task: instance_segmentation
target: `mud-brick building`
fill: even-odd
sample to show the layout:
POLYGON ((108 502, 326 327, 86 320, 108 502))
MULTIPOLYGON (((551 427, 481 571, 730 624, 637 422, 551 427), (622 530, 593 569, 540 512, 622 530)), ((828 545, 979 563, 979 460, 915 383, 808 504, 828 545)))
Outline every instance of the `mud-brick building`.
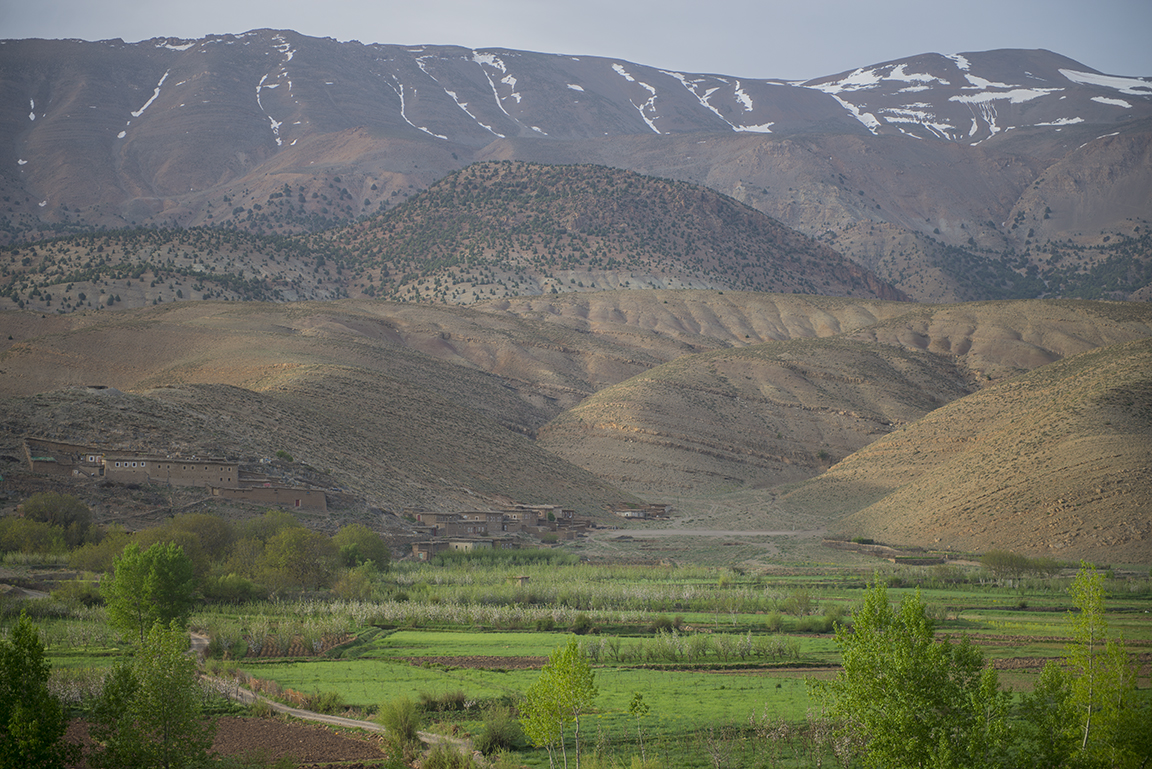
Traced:
POLYGON ((23 442, 24 453, 29 469, 35 473, 60 476, 84 478, 100 477, 103 473, 103 455, 89 447, 44 439, 25 438, 23 442))
POLYGON ((217 497, 259 504, 271 505, 291 509, 301 509, 320 512, 327 512, 326 495, 323 490, 304 488, 266 485, 239 488, 211 487, 212 495, 217 497))
POLYGON ((174 486, 198 486, 202 487, 233 486, 238 485, 239 469, 238 463, 230 461, 193 458, 171 458, 124 452, 109 452, 103 455, 104 475, 108 479, 123 482, 153 483, 174 486))

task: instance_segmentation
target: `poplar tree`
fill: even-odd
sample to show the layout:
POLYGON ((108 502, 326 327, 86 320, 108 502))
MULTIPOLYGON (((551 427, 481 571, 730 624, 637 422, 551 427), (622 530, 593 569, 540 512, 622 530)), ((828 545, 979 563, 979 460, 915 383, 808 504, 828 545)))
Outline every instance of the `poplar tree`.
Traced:
POLYGON ((564 737, 569 726, 574 728, 576 759, 576 768, 580 768, 580 718, 592 705, 598 693, 595 683, 595 675, 587 658, 573 635, 565 645, 552 651, 549 664, 545 665, 536 681, 531 685, 520 708, 521 714, 520 720, 526 734, 535 745, 548 748, 550 765, 554 766, 554 747, 560 745, 565 768, 568 764, 564 737))
POLYGON ((1152 740, 1146 731, 1141 737, 1140 732, 1147 728, 1148 708, 1139 709, 1134 701, 1136 685, 1136 671, 1129 658, 1122 639, 1110 639, 1105 613, 1105 596, 1104 575, 1087 562, 1082 563, 1069 591, 1077 611, 1070 614, 1072 641, 1066 648, 1070 686, 1067 709, 1073 714, 1077 758, 1081 763, 1109 767, 1146 764, 1152 754, 1152 740))

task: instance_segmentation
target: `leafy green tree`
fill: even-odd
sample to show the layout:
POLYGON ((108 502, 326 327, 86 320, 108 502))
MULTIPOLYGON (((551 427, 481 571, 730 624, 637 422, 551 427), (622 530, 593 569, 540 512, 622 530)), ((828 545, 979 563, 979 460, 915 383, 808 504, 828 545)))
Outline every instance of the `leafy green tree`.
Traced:
POLYGON ((550 765, 554 765, 554 748, 559 744, 565 766, 569 766, 564 738, 568 727, 574 727, 576 768, 579 769, 581 757, 580 732, 580 718, 592 705, 598 693, 595 683, 595 676, 587 657, 580 648, 574 636, 570 636, 567 644, 554 650, 539 676, 528 689, 520 708, 520 720, 525 733, 534 744, 548 749, 550 765))
POLYGON ((1020 766, 1041 768, 1066 766, 1076 749, 1077 735, 1071 701, 1071 678, 1061 665, 1054 661, 1049 661, 1043 669, 1032 692, 1023 697, 1020 712, 1020 766))
POLYGON ((122 632, 143 642, 148 631, 155 623, 167 624, 171 622, 185 624, 191 611, 196 583, 192 563, 176 543, 155 543, 143 552, 136 543, 130 543, 114 562, 114 570, 103 590, 110 623, 122 632))
POLYGON ((72 551, 69 557, 69 566, 74 569, 98 573, 105 573, 113 571, 115 559, 121 555, 125 547, 132 541, 132 537, 122 526, 114 525, 107 529, 98 542, 89 542, 72 551))
POLYGON ((335 573, 339 556, 336 546, 328 536, 303 528, 286 528, 268 540, 259 562, 259 571, 261 579, 274 590, 298 588, 320 589, 329 585, 335 573))
POLYGON ((0 553, 9 552, 16 552, 28 554, 54 554, 66 552, 67 547, 61 530, 47 523, 14 516, 6 516, 0 519, 0 553))
POLYGON ((79 757, 79 747, 62 740, 67 724, 61 704, 49 692, 47 686, 50 670, 44 656, 44 647, 37 628, 22 614, 7 638, 0 638, 0 769, 47 769, 67 766, 79 757))
POLYGON ((207 558, 221 560, 227 555, 237 536, 235 527, 228 521, 220 516, 204 513, 182 513, 175 516, 166 525, 173 530, 187 532, 195 536, 207 558))
POLYGON ((302 524, 291 514, 285 511, 273 509, 267 511, 260 517, 248 520, 240 528, 240 535, 245 538, 251 538, 266 542, 282 531, 289 528, 303 528, 302 524))
POLYGON ((852 629, 837 626, 836 641, 842 656, 843 671, 832 681, 815 683, 816 693, 826 702, 830 714, 866 741, 864 766, 890 769, 925 767, 974 769, 1005 765, 1009 738, 1008 718, 1009 694, 1000 690, 995 670, 984 665, 983 655, 965 639, 958 643, 938 642, 919 593, 905 598, 896 610, 889 602, 885 585, 877 578, 866 593, 862 608, 854 614, 852 629))
POLYGON ((133 540, 142 551, 146 551, 155 544, 168 545, 173 544, 178 546, 191 563, 195 577, 200 580, 207 576, 210 568, 210 563, 198 537, 193 533, 172 527, 170 521, 160 526, 144 529, 133 534, 133 540))
POLYGON ((25 517, 33 520, 40 521, 61 529, 68 547, 73 548, 83 543, 93 520, 89 507, 75 496, 51 492, 39 492, 29 497, 20 507, 25 517))
POLYGON ((984 554, 980 560, 981 565, 993 573, 998 579, 1009 578, 1018 578, 1031 569, 1030 560, 1025 556, 1008 551, 998 550, 991 550, 984 554))
POLYGON ((175 621, 166 626, 158 622, 151 627, 133 660, 121 662, 107 678, 102 693, 92 712, 92 736, 103 747, 89 757, 89 763, 97 769, 120 769, 154 767, 158 769, 179 769, 207 764, 216 724, 205 716, 195 659, 188 654, 188 633, 175 621))
POLYGON ((371 561, 379 571, 388 571, 391 555, 387 544, 380 535, 361 524, 351 524, 341 528, 332 539, 338 549, 341 560, 345 566, 351 568, 363 565, 366 561, 371 561))

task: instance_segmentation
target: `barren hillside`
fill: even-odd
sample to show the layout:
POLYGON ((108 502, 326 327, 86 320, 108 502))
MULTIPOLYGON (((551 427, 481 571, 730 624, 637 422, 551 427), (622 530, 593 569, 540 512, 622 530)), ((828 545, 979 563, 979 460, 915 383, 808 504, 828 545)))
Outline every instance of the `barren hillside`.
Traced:
POLYGON ((765 487, 809 477, 895 428, 969 392, 964 377, 949 360, 927 354, 833 338, 772 343, 681 358, 602 391, 548 424, 540 433, 539 443, 549 450, 626 489, 645 494, 712 493, 747 487, 765 487))
POLYGON ((1152 415, 1152 341, 1145 339, 1089 351, 1007 380, 944 407, 858 451, 821 476, 801 484, 784 499, 791 507, 826 510, 840 534, 937 549, 977 551, 1001 549, 1061 559, 1083 557, 1106 563, 1146 563, 1152 559, 1152 415))
MULTIPOLYGON (((754 496, 814 477, 784 500, 807 527, 820 527, 892 495, 890 506, 871 509, 875 538, 898 541, 921 523, 902 524, 905 475, 939 483, 907 506, 921 512, 938 497, 942 516, 977 523, 968 513, 986 503, 1030 511, 1051 491, 1076 502, 1081 528, 1066 527, 1063 550, 1074 555, 1100 541, 1136 542, 1105 509, 1097 532, 1090 490, 1116 509, 1139 509, 1148 422, 1115 416, 1148 400, 1139 376, 1146 357, 1109 357, 1108 350, 1145 351, 1135 342, 1152 337, 1152 306, 1136 303, 1035 301, 934 305, 787 294, 647 290, 518 297, 461 306, 355 300, 321 303, 197 302, 53 315, 24 312, 0 313, 7 338, 0 337, 0 429, 9 445, 24 433, 105 446, 258 460, 286 450, 297 460, 287 471, 363 506, 457 508, 511 500, 558 503, 595 513, 621 499, 704 499, 728 493, 754 496), (966 459, 965 472, 915 475, 920 462, 971 445, 987 449, 966 459), (991 417, 982 416, 989 393, 1012 393, 991 417), (988 477, 999 469, 1012 481, 993 495, 988 477), (1036 424, 1016 436, 999 414, 1036 424), (893 465, 882 462, 891 445, 902 446, 893 465), (1060 471, 1051 478, 1033 465, 1046 462, 1060 471), (1100 362, 1062 370, 1071 359, 1100 362), (1085 468, 1070 459, 1084 449, 1085 468)), ((999 546, 1017 546, 1029 537, 1026 516, 984 524, 999 546)), ((993 546, 990 539, 956 537, 955 548, 993 546)), ((754 507, 741 510, 741 520, 754 525, 761 513, 754 507)))

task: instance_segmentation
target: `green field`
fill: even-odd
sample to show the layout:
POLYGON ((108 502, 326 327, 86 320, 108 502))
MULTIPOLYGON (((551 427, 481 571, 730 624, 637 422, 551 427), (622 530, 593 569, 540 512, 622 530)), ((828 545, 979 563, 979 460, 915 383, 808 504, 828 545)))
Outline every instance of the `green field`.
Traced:
MULTIPOLYGON (((969 636, 988 660, 1003 665, 1000 681, 1018 694, 1032 690, 1042 660, 1064 656, 1069 630, 1071 569, 1055 576, 1002 583, 977 566, 904 567, 887 565, 871 574, 853 566, 754 571, 707 567, 615 566, 566 563, 510 566, 463 561, 444 565, 400 563, 378 577, 374 600, 342 601, 318 594, 303 599, 204 605, 192 618, 192 628, 211 637, 209 668, 262 686, 291 702, 294 693, 329 696, 353 716, 370 717, 380 705, 404 696, 425 705, 425 728, 475 736, 482 732, 485 707, 494 704, 514 705, 538 676, 540 662, 574 633, 594 668, 599 694, 583 723, 585 748, 626 765, 638 751, 638 726, 644 736, 646 752, 676 766, 715 766, 722 752, 732 766, 813 766, 820 704, 810 693, 811 681, 835 676, 839 658, 833 627, 849 620, 873 576, 887 583, 892 601, 918 594, 935 620, 938 636, 969 636), (650 710, 639 721, 629 714, 629 703, 638 691, 650 710)), ((125 645, 105 623, 101 608, 85 609, 46 599, 24 604, 36 614, 57 679, 82 690, 92 671, 113 663, 125 645)), ((1152 646, 1152 579, 1134 572, 1108 578, 1107 619, 1113 636, 1123 636, 1132 654, 1152 646)), ((547 753, 522 742, 513 760, 527 766, 547 766, 547 753)), ((4 603, 3 623, 13 620, 13 604, 4 603)), ((1138 683, 1146 693, 1150 686, 1146 666, 1138 683)))

